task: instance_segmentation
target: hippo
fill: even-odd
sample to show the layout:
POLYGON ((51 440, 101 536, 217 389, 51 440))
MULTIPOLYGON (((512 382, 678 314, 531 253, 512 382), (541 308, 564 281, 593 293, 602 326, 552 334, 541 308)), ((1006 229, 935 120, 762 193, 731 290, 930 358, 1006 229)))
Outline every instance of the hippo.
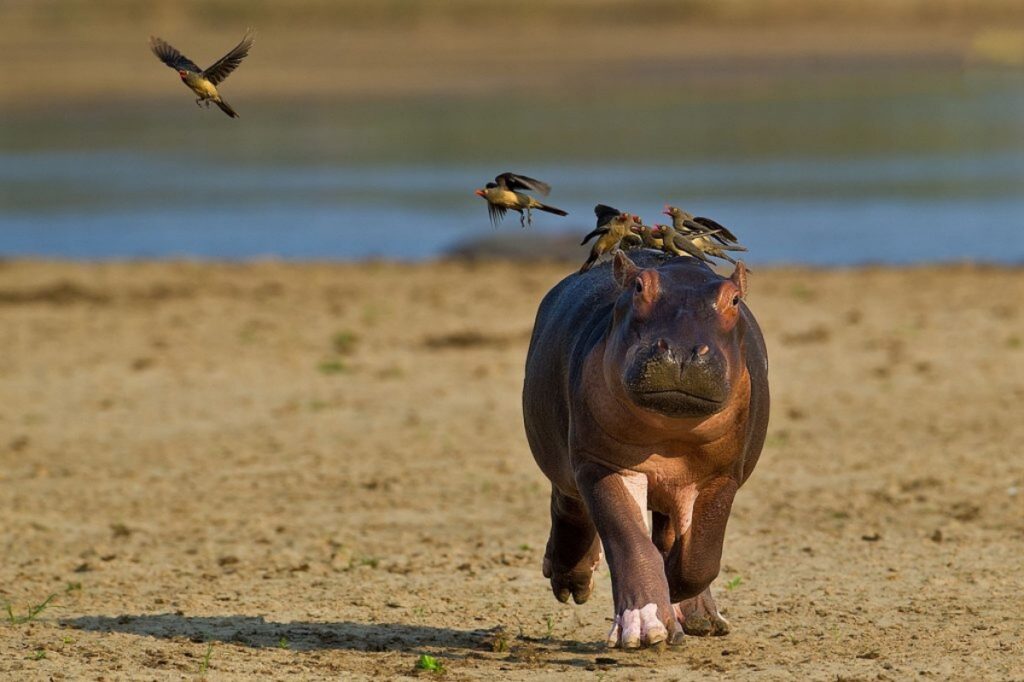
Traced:
POLYGON ((566 277, 547 294, 539 307, 526 361, 523 402, 526 435, 536 462, 551 482, 551 528, 543 561, 543 573, 559 601, 586 602, 593 589, 593 573, 604 550, 611 575, 614 611, 607 646, 628 648, 679 643, 685 634, 727 634, 729 626, 716 607, 709 587, 719 572, 725 530, 736 491, 752 473, 764 444, 769 414, 766 347, 756 320, 746 305, 747 270, 741 261, 728 279, 698 260, 642 249, 631 258, 618 250, 612 262, 566 277))

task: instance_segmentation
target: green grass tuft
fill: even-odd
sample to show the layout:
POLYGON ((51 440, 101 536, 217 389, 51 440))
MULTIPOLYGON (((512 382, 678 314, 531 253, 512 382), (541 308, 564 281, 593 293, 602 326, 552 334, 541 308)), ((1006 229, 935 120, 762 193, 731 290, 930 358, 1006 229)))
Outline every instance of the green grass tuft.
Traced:
POLYGON ((437 673, 444 673, 445 671, 443 661, 427 654, 422 654, 417 660, 415 667, 420 670, 437 673))
POLYGON ((355 352, 357 344, 359 340, 359 336, 353 332, 349 331, 342 331, 335 334, 332 338, 332 346, 335 352, 340 355, 350 355, 355 352))
POLYGON ((205 654, 199 665, 199 671, 198 671, 200 675, 205 675, 208 671, 214 644, 211 642, 209 642, 205 654))
POLYGON ((13 625, 17 625, 30 622, 37 618, 50 604, 57 596, 57 593, 52 593, 44 601, 29 608, 25 615, 18 616, 14 614, 13 607, 10 603, 6 604, 5 609, 9 623, 13 625))
POLYGON ((318 365, 318 369, 322 374, 329 375, 333 375, 343 373, 348 371, 348 367, 341 360, 331 360, 322 362, 318 365))

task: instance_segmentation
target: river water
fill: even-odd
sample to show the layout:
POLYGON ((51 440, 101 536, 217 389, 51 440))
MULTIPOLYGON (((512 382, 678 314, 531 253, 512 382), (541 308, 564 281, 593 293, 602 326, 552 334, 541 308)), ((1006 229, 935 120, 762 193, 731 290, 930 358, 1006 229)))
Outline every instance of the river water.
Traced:
MULTIPOLYGON (((1024 262, 1024 75, 1019 71, 967 71, 952 75, 894 74, 706 86, 695 92, 638 85, 634 91, 575 96, 380 99, 371 101, 231 101, 243 117, 232 121, 215 109, 199 111, 185 92, 159 107, 143 103, 33 115, 5 113, 0 128, 0 256, 35 256, 83 259, 192 257, 226 259, 269 257, 305 259, 430 258, 465 240, 493 234, 483 202, 472 191, 501 171, 511 170, 541 178, 554 186, 549 202, 570 212, 568 219, 535 213, 533 231, 586 233, 593 226, 592 206, 601 201, 655 221, 665 201, 728 224, 749 248, 748 262, 829 265, 958 261, 1024 262)), ((529 239, 512 213, 499 230, 529 239)))

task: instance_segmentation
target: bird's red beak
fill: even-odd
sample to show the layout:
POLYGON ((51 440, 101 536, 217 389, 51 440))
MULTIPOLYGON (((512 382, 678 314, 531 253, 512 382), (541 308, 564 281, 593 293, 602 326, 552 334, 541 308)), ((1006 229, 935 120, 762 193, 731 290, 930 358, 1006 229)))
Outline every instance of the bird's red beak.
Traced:
POLYGON ((485 190, 481 189, 479 189, 474 192, 474 194, 480 197, 485 197, 485 190))
POLYGON ((664 215, 668 216, 672 216, 671 215, 670 211, 666 210, 662 210, 664 211, 660 212, 664 215))

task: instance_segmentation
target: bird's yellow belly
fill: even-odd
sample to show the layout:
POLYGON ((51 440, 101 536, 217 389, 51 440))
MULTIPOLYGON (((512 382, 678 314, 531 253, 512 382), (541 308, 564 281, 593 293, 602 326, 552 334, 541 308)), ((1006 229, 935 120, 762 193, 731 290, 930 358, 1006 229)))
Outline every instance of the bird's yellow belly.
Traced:
POLYGON ((537 206, 540 203, 526 195, 521 194, 513 191, 496 189, 490 192, 489 197, 492 203, 510 209, 519 210, 537 206))
POLYGON ((197 95, 203 98, 216 98, 218 95, 216 88, 208 81, 202 80, 200 81, 189 84, 191 88, 197 95))

